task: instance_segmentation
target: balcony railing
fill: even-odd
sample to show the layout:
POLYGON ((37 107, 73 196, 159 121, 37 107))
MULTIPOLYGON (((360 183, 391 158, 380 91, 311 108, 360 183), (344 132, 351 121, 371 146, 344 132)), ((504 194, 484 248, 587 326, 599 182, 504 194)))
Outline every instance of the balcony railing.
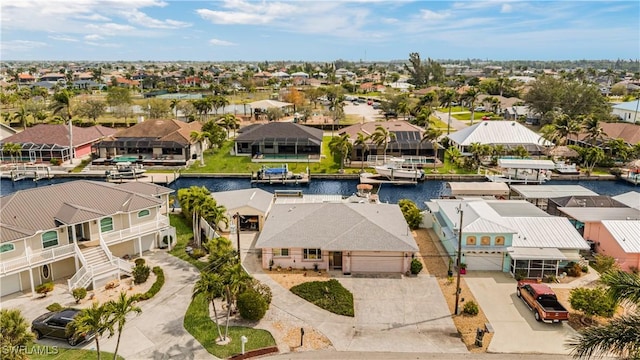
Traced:
POLYGON ((162 216, 156 219, 156 221, 148 222, 130 227, 129 228, 105 233, 101 235, 107 245, 109 245, 117 243, 152 232, 159 230, 169 225, 169 218, 162 216))
POLYGON ((40 264, 53 262, 76 255, 74 244, 66 244, 68 245, 58 246, 29 254, 25 256, 13 259, 3 260, 0 264, 0 274, 7 274, 13 272, 25 270, 32 266, 40 265, 40 264))

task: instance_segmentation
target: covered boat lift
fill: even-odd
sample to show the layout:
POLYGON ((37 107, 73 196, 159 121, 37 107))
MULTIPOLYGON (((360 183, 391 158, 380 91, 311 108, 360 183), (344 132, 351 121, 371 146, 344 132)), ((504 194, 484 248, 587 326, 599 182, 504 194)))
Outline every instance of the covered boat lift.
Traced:
POLYGON ((466 196, 493 196, 497 198, 507 198, 509 195, 510 189, 507 183, 493 182, 448 182, 447 185, 451 190, 451 196, 455 197, 466 196))

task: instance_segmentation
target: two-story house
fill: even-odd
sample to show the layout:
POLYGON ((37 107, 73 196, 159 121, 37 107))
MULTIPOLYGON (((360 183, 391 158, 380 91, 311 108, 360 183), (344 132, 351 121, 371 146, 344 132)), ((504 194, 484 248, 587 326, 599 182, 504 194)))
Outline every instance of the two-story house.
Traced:
POLYGON ((175 238, 175 228, 171 227, 166 212, 169 194, 174 190, 151 184, 129 183, 116 185, 111 183, 80 180, 19 191, 0 198, 0 296, 22 291, 34 290, 35 286, 45 282, 68 278, 69 290, 81 287, 95 287, 121 275, 131 275, 132 263, 122 259, 141 255, 146 251, 157 248, 171 247, 175 238))
POLYGON ((507 272, 533 278, 540 278, 547 274, 558 275, 559 269, 571 261, 580 261, 579 251, 589 249, 588 245, 567 218, 551 216, 527 201, 519 200, 449 199, 435 199, 426 203, 429 212, 426 223, 432 223, 433 228, 452 260, 457 263, 459 240, 461 252, 461 262, 466 264, 468 270, 491 270, 507 272))

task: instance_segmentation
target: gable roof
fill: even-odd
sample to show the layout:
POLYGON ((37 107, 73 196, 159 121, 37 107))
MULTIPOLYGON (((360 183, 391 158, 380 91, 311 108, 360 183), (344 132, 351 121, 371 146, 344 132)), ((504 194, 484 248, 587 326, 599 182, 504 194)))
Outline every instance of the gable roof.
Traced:
POLYGON ((117 188, 153 197, 172 193, 176 190, 162 186, 147 182, 143 182, 135 181, 136 182, 113 183, 107 183, 119 187, 117 188))
POLYGON ((558 210, 570 217, 583 223, 590 222, 599 222, 603 220, 615 220, 636 219, 640 219, 640 210, 626 207, 622 208, 608 208, 586 207, 559 207, 558 210))
POLYGON ((633 191, 629 191, 629 192, 618 195, 612 198, 632 208, 639 209, 640 211, 640 192, 633 191))
POLYGON ((417 251, 418 248, 398 205, 394 204, 339 203, 306 203, 302 204, 274 204, 256 243, 256 248, 289 248, 293 247, 310 248, 318 248, 331 251, 417 251))
MULTIPOLYGON (((3 143, 17 143, 21 144, 25 143, 44 144, 56 144, 67 148, 69 144, 69 130, 68 125, 62 124, 38 124, 23 131, 8 137, 2 140, 3 143)), ((89 127, 82 127, 72 126, 73 145, 78 146, 99 141, 105 137, 115 134, 117 130, 99 125, 89 127)))
POLYGON ((120 213, 137 211, 162 206, 162 201, 149 196, 136 193, 108 183, 85 180, 79 180, 70 182, 24 190, 20 190, 12 194, 0 197, 0 243, 19 239, 33 235, 39 232, 57 228, 60 222, 71 225, 77 223, 98 219, 105 216, 120 213))
POLYGON ((605 133, 607 138, 616 139, 621 139, 627 143, 631 144, 635 144, 640 143, 640 125, 629 123, 612 123, 600 122, 599 124, 605 133))
POLYGON ((246 189, 210 193, 219 205, 224 205, 229 212, 235 212, 235 210, 241 207, 249 207, 266 214, 269 210, 273 201, 274 195, 267 191, 257 188, 246 189))
POLYGON ((626 205, 620 202, 609 196, 600 195, 596 196, 569 196, 554 198, 549 199, 550 202, 554 202, 560 207, 592 207, 611 208, 613 207, 618 208, 623 207, 627 207, 626 205))
POLYGON ((638 100, 624 102, 612 105, 612 109, 617 109, 621 110, 632 111, 633 112, 638 111, 639 107, 640 99, 638 100))
POLYGON ((269 138, 276 139, 291 138, 315 140, 318 145, 322 142, 323 134, 323 130, 288 122, 269 122, 271 123, 262 124, 249 128, 250 127, 245 128, 241 134, 236 138, 235 142, 241 142, 261 140, 269 138))
POLYGON ((425 130, 406 121, 398 120, 396 121, 382 121, 359 123, 346 127, 339 131, 340 135, 345 133, 349 134, 351 139, 357 138, 357 134, 361 132, 365 135, 370 135, 375 132, 377 127, 381 126, 390 132, 417 132, 421 135, 425 130))
POLYGON ((152 138, 156 140, 167 141, 174 141, 178 143, 185 144, 191 143, 190 134, 193 131, 200 131, 202 127, 200 123, 196 121, 189 123, 176 120, 156 119, 152 119, 141 122, 129 128, 118 131, 113 137, 116 138, 152 138))
POLYGON ((567 218, 561 217, 550 216, 548 217, 510 217, 505 219, 513 228, 518 229, 518 234, 513 236, 512 243, 512 247, 547 248, 570 249, 589 249, 589 246, 584 239, 567 218))
POLYGON ((640 220, 604 220, 602 223, 604 227, 608 230, 615 240, 626 253, 640 253, 640 220))
POLYGON ((454 142, 462 146, 468 146, 473 143, 488 144, 519 145, 528 145, 537 147, 550 146, 553 144, 546 140, 536 133, 515 121, 483 121, 474 125, 455 132, 447 136, 454 142))

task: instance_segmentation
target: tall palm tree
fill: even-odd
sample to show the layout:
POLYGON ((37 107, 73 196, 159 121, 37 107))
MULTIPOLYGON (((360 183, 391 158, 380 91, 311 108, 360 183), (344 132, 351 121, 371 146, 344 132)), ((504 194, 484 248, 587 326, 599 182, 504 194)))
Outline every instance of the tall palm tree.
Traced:
POLYGON ((240 124, 240 122, 236 116, 232 114, 225 114, 218 120, 218 124, 220 125, 227 130, 227 138, 230 138, 230 129, 234 129, 234 130, 238 128, 240 124))
POLYGON ((586 169, 587 174, 590 175, 594 167, 599 163, 605 160, 606 156, 603 150, 597 147, 593 147, 584 150, 584 154, 583 159, 586 169))
POLYGON ((177 197, 181 207, 183 215, 187 218, 191 217, 194 240, 200 247, 200 221, 201 213, 207 210, 207 204, 211 204, 209 199, 212 199, 209 190, 205 187, 191 186, 190 188, 178 190, 177 197))
POLYGON ((393 132, 389 132, 385 127, 378 125, 370 137, 373 142, 378 148, 382 146, 383 150, 382 156, 386 156, 387 149, 389 142, 396 139, 396 134, 393 132))
POLYGON ((463 96, 466 101, 467 101, 469 106, 471 110, 471 120, 470 125, 474 125, 473 124, 475 113, 475 103, 477 102, 480 91, 474 87, 471 87, 465 92, 463 96))
POLYGON ((170 107, 173 112, 174 110, 176 120, 178 120, 178 109, 180 102, 180 100, 178 99, 172 99, 170 102, 170 107))
POLYGON ((211 135, 207 132, 201 131, 192 131, 190 134, 190 140, 193 142, 197 143, 198 151, 198 152, 200 156, 200 166, 204 166, 204 153, 203 155, 205 144, 208 140, 210 136, 211 135))
POLYGON ((13 115, 13 119, 20 122, 26 131, 28 119, 31 114, 29 110, 24 103, 23 103, 13 115))
POLYGON ((108 329, 111 333, 113 330, 113 323, 111 320, 111 315, 106 305, 101 305, 96 302, 94 302, 91 307, 83 309, 74 319, 69 327, 73 332, 72 336, 82 336, 80 334, 95 333, 95 339, 97 355, 97 359, 101 360, 100 345, 99 339, 108 329))
POLYGON ((235 306, 236 300, 241 290, 246 288, 252 277, 246 273, 240 262, 236 262, 235 264, 229 264, 221 270, 223 281, 225 285, 224 290, 224 295, 227 302, 227 313, 225 331, 225 339, 228 335, 229 319, 232 306, 235 306))
POLYGON ((199 279, 196 283, 193 290, 192 297, 193 298, 200 295, 205 297, 207 301, 211 303, 214 313, 214 321, 218 330, 219 340, 226 340, 226 337, 222 333, 218 319, 217 308, 215 302, 215 300, 223 295, 224 287, 222 278, 218 273, 202 272, 199 279))
POLYGON ((74 151, 73 144, 72 121, 73 113, 72 115, 71 104, 73 95, 65 89, 54 94, 53 101, 50 105, 54 115, 60 113, 67 118, 69 127, 69 158, 70 164, 73 164, 74 151))
POLYGON ((206 221, 210 224, 212 224, 215 229, 219 229, 220 224, 224 224, 225 228, 228 227, 230 220, 227 214, 227 210, 224 205, 220 205, 210 196, 200 207, 200 216, 206 221))
POLYGON ((640 305, 640 278, 639 274, 628 273, 618 270, 613 270, 603 274, 600 280, 608 287, 607 292, 613 299, 630 304, 632 308, 636 309, 635 313, 626 314, 615 318, 605 324, 592 326, 579 330, 578 334, 570 339, 567 344, 573 356, 579 358, 601 357, 612 355, 627 359, 640 359, 640 315, 636 312, 640 305))
POLYGON ((353 145, 360 148, 361 150, 361 171, 364 171, 365 154, 369 149, 369 136, 368 136, 361 132, 358 132, 357 137, 355 140, 353 145))
POLYGON ((450 161, 450 162, 454 164, 458 162, 458 161, 462 156, 462 154, 459 149, 453 146, 451 146, 446 150, 445 155, 450 161))
POLYGON ((113 359, 116 360, 119 348, 121 336, 126 320, 126 316, 130 313, 140 314, 142 312, 141 308, 135 305, 137 300, 135 296, 127 296, 126 292, 121 292, 117 300, 118 301, 109 301, 106 305, 108 310, 111 314, 111 320, 117 327, 118 336, 113 359))
POLYGON ((340 158, 340 170, 341 174, 344 170, 345 159, 351 152, 353 145, 350 140, 349 134, 345 133, 343 134, 332 138, 328 144, 329 148, 334 155, 338 155, 340 158))
POLYGON ((442 107, 448 107, 447 135, 451 134, 450 133, 451 121, 451 112, 452 104, 455 100, 457 95, 455 91, 451 89, 446 89, 448 90, 444 90, 439 96, 439 100, 442 107))
POLYGON ((599 124, 599 120, 595 117, 590 115, 585 117, 582 124, 587 134, 586 138, 592 146, 594 145, 606 135, 606 134, 602 128, 599 124))

